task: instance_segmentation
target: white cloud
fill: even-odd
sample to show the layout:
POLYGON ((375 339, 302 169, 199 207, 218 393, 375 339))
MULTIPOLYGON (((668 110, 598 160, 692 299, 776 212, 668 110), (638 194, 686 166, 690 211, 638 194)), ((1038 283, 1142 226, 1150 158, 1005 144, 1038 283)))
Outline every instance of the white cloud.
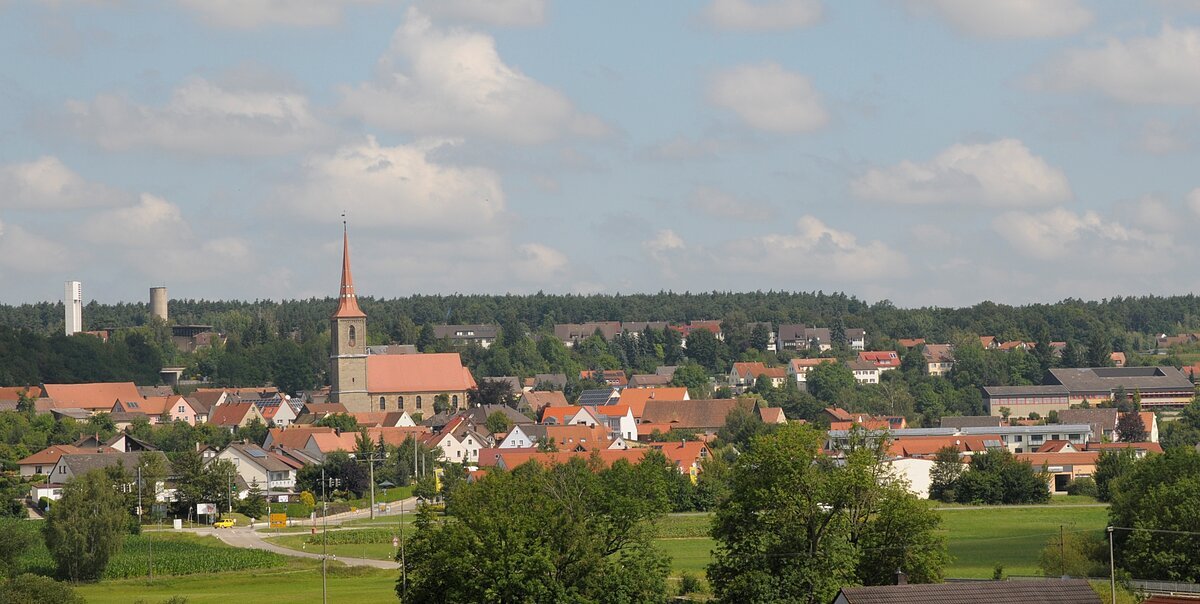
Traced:
POLYGON ((1092 13, 1080 4, 1079 0, 1009 0, 974 2, 958 0, 908 0, 909 7, 916 12, 933 12, 945 19, 958 30, 977 36, 1001 38, 1055 37, 1077 33, 1089 25, 1093 19, 1092 13))
POLYGON ((126 196, 112 188, 96 183, 89 182, 66 166, 61 160, 53 156, 43 156, 33 161, 0 166, 0 208, 40 209, 66 209, 109 205, 123 200, 126 196))
POLYGON ((149 147, 181 152, 221 155, 260 156, 289 153, 310 147, 329 138, 330 130, 313 115, 307 98, 300 93, 227 87, 201 78, 191 78, 175 89, 167 103, 159 107, 139 105, 119 96, 104 94, 89 102, 71 101, 66 106, 72 128, 107 150, 121 150, 149 147))
POLYGON ((775 209, 769 205, 758 201, 743 199, 728 192, 714 187, 703 186, 693 189, 686 204, 691 208, 715 218, 740 221, 765 221, 773 219, 776 215, 775 209))
POLYGON ((1200 28, 1177 28, 1165 23, 1159 36, 1134 38, 1126 40, 1109 38, 1103 47, 1068 50, 1047 65, 1031 82, 1036 87, 1053 90, 1096 90, 1118 101, 1137 104, 1190 105, 1200 103, 1200 28))
POLYGON ((1144 124, 1136 142, 1136 146, 1143 151, 1152 155, 1168 155, 1187 151, 1191 149, 1194 126, 1182 120, 1172 123, 1159 119, 1150 119, 1144 124))
POLYGON ((303 166, 304 173, 298 182, 288 186, 279 194, 278 210, 315 222, 330 222, 343 210, 347 211, 351 223, 379 228, 398 228, 418 232, 427 231, 468 233, 492 227, 504 210, 505 201, 498 174, 490 170, 473 167, 459 167, 435 163, 428 156, 441 145, 454 143, 432 140, 420 141, 412 145, 382 146, 372 137, 365 142, 341 147, 331 154, 310 157, 303 166))
POLYGON ((463 29, 437 29, 426 15, 410 8, 405 21, 394 34, 389 49, 380 60, 375 79, 357 86, 342 88, 341 110, 377 128, 427 135, 474 135, 523 144, 538 144, 572 135, 599 136, 607 134, 607 128, 598 118, 579 112, 565 95, 504 63, 491 36, 463 29))
POLYGON ((911 204, 956 203, 967 205, 1006 206, 1028 206, 1049 204, 1068 200, 1073 196, 1066 177, 1061 170, 1050 165, 1041 157, 1033 155, 1021 141, 1014 139, 1003 139, 991 143, 975 144, 954 144, 929 161, 921 163, 905 161, 891 167, 872 169, 850 184, 854 194, 864 199, 911 204))
POLYGON ((745 31, 764 31, 793 29, 811 25, 821 19, 822 7, 820 0, 712 0, 703 13, 705 20, 711 25, 719 29, 745 31))
POLYGON ((538 243, 528 243, 517 246, 516 266, 521 274, 535 276, 544 279, 548 277, 560 277, 566 274, 569 263, 565 254, 549 246, 538 243))
POLYGON ((250 248, 244 239, 237 237, 206 238, 192 229, 181 208, 167 199, 148 193, 142 193, 137 204, 103 211, 76 227, 77 239, 91 243, 98 252, 91 260, 100 264, 132 269, 144 277, 161 281, 170 280, 174 282, 200 281, 253 271, 255 263, 250 248))
POLYGON ((54 236, 43 236, 17 225, 0 222, 0 268, 46 277, 47 273, 55 273, 63 270, 71 257, 66 248, 58 242, 54 236))
POLYGON ((726 271, 741 274, 761 274, 799 276, 817 276, 834 281, 867 281, 902 276, 908 273, 908 263, 904 255, 879 241, 860 243, 854 234, 830 227, 816 217, 806 215, 797 220, 794 233, 770 234, 733 241, 720 246, 713 253, 713 260, 726 271))
POLYGON ((1190 210, 1198 217, 1200 217, 1200 188, 1196 188, 1188 193, 1185 198, 1185 203, 1190 210))
POLYGON ((545 22, 547 0, 420 0, 417 4, 421 10, 437 18, 469 21, 498 26, 520 26, 524 27, 541 25, 545 22))
POLYGON ((344 9, 350 5, 376 4, 380 0, 178 0, 181 6, 199 16, 204 22, 217 27, 240 29, 250 29, 267 26, 319 27, 341 23, 344 9))
POLYGON ((744 65, 715 74, 710 80, 708 92, 709 101, 716 106, 734 111, 747 125, 759 130, 781 133, 799 133, 812 131, 825 125, 829 120, 829 116, 822 104, 820 96, 805 76, 785 69, 777 63, 768 62, 762 64, 744 65))
POLYGON ((1047 260, 1078 253, 1077 245, 1084 246, 1098 257, 1110 253, 1112 245, 1118 245, 1124 248, 1146 247, 1163 240, 1162 236, 1154 237, 1139 229, 1131 229, 1117 222, 1105 219, 1095 212, 1075 213, 1062 208, 1056 208, 1042 213, 1012 212, 999 215, 992 221, 993 230, 1019 253, 1033 258, 1047 260))
POLYGON ((686 248, 684 240, 671 229, 664 229, 656 232, 652 238, 643 242, 642 247, 654 257, 665 252, 681 250, 686 248))

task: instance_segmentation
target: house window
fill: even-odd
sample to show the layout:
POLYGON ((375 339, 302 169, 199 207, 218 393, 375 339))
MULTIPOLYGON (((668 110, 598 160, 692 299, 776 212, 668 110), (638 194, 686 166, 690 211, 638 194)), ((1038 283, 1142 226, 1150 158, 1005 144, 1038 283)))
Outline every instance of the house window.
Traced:
POLYGON ((454 409, 458 408, 459 399, 458 395, 453 395, 452 398, 452 404, 454 409))
POLYGON ((39 474, 39 475, 43 473, 43 469, 42 466, 35 466, 35 474, 39 474))
POLYGON ((402 396, 398 396, 397 399, 397 405, 398 409, 403 410, 404 406, 404 397, 402 396))
POLYGON ((350 347, 356 346, 356 327, 352 325, 348 329, 348 342, 350 347))
POLYGON ((178 413, 183 414, 185 413, 185 406, 181 405, 179 406, 178 407, 178 413))
POLYGON ((422 409, 422 398, 419 394, 416 398, 416 409, 418 410, 422 409))
POLYGON ((381 396, 379 398, 379 409, 382 410, 386 410, 386 402, 385 397, 381 396))

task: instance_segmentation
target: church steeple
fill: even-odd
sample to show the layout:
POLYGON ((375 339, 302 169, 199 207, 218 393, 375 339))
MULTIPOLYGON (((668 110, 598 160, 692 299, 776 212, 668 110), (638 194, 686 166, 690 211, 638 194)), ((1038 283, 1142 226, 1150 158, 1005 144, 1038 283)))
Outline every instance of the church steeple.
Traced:
POLYGON ((366 315, 359 307, 355 293, 349 258, 348 233, 344 222, 343 243, 343 260, 341 282, 338 305, 331 317, 331 380, 330 401, 343 403, 351 412, 363 412, 372 410, 367 381, 367 334, 366 315))
POLYGON ((354 287, 350 264, 348 240, 348 232, 344 221, 343 246, 343 261, 339 299, 339 304, 331 318, 365 318, 365 314, 358 305, 354 287))

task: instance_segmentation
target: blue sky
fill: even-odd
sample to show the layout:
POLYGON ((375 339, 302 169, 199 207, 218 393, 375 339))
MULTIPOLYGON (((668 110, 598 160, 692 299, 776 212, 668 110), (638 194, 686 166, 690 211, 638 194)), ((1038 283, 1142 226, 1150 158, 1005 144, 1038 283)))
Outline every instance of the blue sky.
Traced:
POLYGON ((59 300, 65 279, 83 280, 85 297, 104 301, 143 300, 150 285, 166 284, 173 297, 276 299, 336 294, 341 212, 347 211, 358 290, 364 294, 684 291, 773 289, 842 291, 904 305, 968 305, 986 299, 1008 303, 1196 291, 1200 247, 1191 236, 1200 220, 1200 1, 962 0, 714 0, 683 2, 512 0, 0 0, 0 245, 0 302, 59 300))

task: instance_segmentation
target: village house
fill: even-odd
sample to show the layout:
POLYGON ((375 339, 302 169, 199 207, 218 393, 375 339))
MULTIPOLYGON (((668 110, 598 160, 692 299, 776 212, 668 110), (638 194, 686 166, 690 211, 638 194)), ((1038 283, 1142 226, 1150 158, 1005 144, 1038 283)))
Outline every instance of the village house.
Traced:
POLYGON ((806 391, 807 374, 815 367, 823 363, 834 363, 838 361, 833 358, 811 358, 809 359, 791 359, 787 368, 788 375, 793 376, 801 391, 806 391))
POLYGON ((781 387, 787 379, 787 369, 781 367, 777 368, 769 367, 760 362, 734 362, 728 377, 728 385, 737 392, 742 392, 753 387, 760 376, 767 377, 772 387, 781 387))
POLYGON ((621 391, 618 403, 622 405, 628 406, 635 419, 640 421, 647 401, 652 400, 691 400, 687 387, 658 387, 660 388, 628 389, 621 391))
POLYGON ((870 362, 881 371, 880 372, 897 369, 901 366, 902 360, 896 352, 892 351, 863 351, 858 353, 858 359, 861 361, 870 362))
POLYGON ((303 465, 293 459, 250 443, 232 443, 216 455, 216 459, 227 460, 234 464, 238 477, 248 485, 256 485, 265 492, 272 491, 289 493, 295 488, 297 472, 303 465))
POLYGON ((944 376, 948 374, 953 367, 954 361, 953 346, 949 344, 925 344, 922 350, 926 363, 926 373, 931 376, 944 376))
POLYGON ((262 414, 254 403, 242 403, 227 403, 212 410, 209 423, 228 429, 232 432, 238 428, 248 426, 257 421, 267 425, 266 421, 262 414))
POLYGON ((928 604, 943 603, 966 604, 1101 604, 1101 599, 1085 579, 979 581, 920 584, 908 584, 902 572, 898 572, 897 585, 860 587, 843 587, 830 604, 928 604))
POLYGON ((856 359, 847 362, 846 365, 852 372, 858 384, 879 384, 880 370, 873 362, 856 359))
POLYGON ((452 344, 458 346, 477 345, 484 349, 488 349, 498 336, 499 329, 497 325, 478 324, 474 325, 433 325, 434 336, 438 339, 448 340, 452 344))
POLYGON ((144 400, 136 385, 132 382, 102 382, 97 383, 63 384, 43 384, 42 389, 42 396, 53 400, 56 408, 79 408, 93 413, 111 411, 116 401, 139 401, 144 400))
POLYGON ((734 399, 715 399, 680 401, 669 401, 653 399, 646 402, 641 421, 637 427, 640 434, 650 434, 656 430, 664 435, 674 429, 684 430, 708 437, 715 435, 717 431, 725 425, 726 418, 733 409, 738 408, 753 410, 754 404, 750 401, 734 399))

